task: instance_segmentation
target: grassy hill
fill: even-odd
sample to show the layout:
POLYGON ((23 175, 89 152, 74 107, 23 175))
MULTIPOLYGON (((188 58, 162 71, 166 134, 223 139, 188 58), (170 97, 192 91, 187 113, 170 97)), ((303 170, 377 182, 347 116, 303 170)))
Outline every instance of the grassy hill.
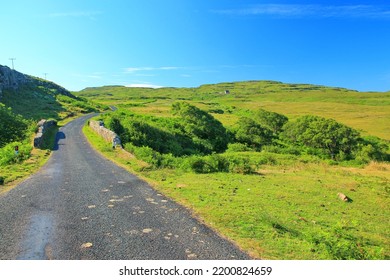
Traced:
MULTIPOLYGON (((109 105, 114 105, 120 110, 102 116, 106 125, 123 135, 125 150, 114 150, 86 127, 85 132, 91 142, 107 156, 151 183, 160 191, 186 206, 206 223, 256 257, 270 259, 390 259, 390 251, 388 223, 390 215, 389 201, 390 167, 388 160, 388 145, 390 138, 390 93, 359 92, 346 89, 309 85, 286 84, 269 81, 250 81, 201 86, 197 88, 169 88, 153 89, 112 86, 97 88, 89 88, 74 94, 109 105), (384 161, 336 159, 331 159, 330 155, 315 152, 316 148, 303 148, 292 141, 287 143, 281 135, 263 134, 264 127, 256 121, 260 108, 288 116, 290 129, 296 124, 295 120, 317 120, 316 124, 340 129, 357 149, 366 152, 372 149, 375 141, 380 141, 384 161), (374 141, 369 144, 358 144, 360 136, 374 141), (338 198, 339 192, 347 195, 350 199, 346 203, 338 198), (221 136, 225 134, 229 142, 225 151, 226 144, 221 136), (317 117, 301 119, 306 115, 312 115, 317 117), (374 140, 373 135, 385 140, 374 140), (256 132, 258 137, 251 139, 256 132)), ((305 141, 311 141, 309 133, 305 141)), ((345 143, 343 139, 333 139, 345 143)), ((299 138, 299 132, 294 136, 299 138)))
POLYGON ((21 86, 16 89, 7 89, 3 90, 2 98, 0 99, 0 103, 11 109, 13 113, 21 115, 26 119, 37 120, 44 118, 48 119, 49 118, 60 120, 64 119, 72 115, 85 113, 96 110, 96 105, 84 99, 78 98, 63 88, 49 81, 46 81, 39 78, 33 78, 31 82, 21 86))

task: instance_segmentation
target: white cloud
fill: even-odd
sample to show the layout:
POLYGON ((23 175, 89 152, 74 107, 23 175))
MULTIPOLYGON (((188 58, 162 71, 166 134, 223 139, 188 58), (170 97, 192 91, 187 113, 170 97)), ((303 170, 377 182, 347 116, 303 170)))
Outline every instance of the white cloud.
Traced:
POLYGON ((390 18, 390 6, 357 5, 342 5, 338 6, 334 5, 311 5, 289 4, 261 4, 245 8, 237 9, 223 10, 213 11, 216 13, 231 15, 241 15, 243 16, 248 15, 271 16, 289 18, 316 17, 319 18, 340 18, 344 17, 355 18, 390 18))
POLYGON ((89 75, 86 77, 90 78, 95 79, 102 79, 102 76, 94 75, 89 75))
POLYGON ((176 70, 183 68, 181 67, 165 66, 163 67, 130 67, 125 69, 126 72, 129 73, 134 73, 144 71, 159 71, 176 70))
POLYGON ((127 87, 135 87, 150 88, 162 88, 163 86, 151 84, 143 83, 133 83, 135 84, 124 85, 127 87))

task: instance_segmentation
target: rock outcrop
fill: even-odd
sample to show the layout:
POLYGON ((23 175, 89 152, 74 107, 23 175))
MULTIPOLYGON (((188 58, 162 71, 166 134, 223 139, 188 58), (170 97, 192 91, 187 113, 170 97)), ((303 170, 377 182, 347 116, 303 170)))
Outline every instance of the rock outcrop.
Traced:
POLYGON ((11 69, 9 67, 0 65, 0 98, 2 97, 2 93, 4 89, 10 89, 17 90, 20 86, 24 85, 31 84, 35 86, 43 86, 46 88, 55 90, 56 94, 60 94, 68 96, 77 99, 77 98, 64 88, 52 82, 27 75, 11 69))
POLYGON ((31 77, 23 74, 17 71, 10 69, 9 67, 0 65, 0 99, 2 95, 2 91, 5 89, 16 89, 20 86, 28 83, 32 81, 31 77))

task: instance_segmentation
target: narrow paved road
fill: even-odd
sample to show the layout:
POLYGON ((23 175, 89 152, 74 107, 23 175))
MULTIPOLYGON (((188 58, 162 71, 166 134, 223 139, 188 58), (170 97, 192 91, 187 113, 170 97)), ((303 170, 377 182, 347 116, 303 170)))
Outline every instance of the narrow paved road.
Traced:
POLYGON ((37 173, 7 193, 0 196, 0 259, 165 259, 248 259, 249 257, 227 241, 221 238, 211 230, 194 219, 187 210, 158 193, 147 184, 118 166, 103 158, 90 147, 81 131, 82 126, 88 117, 84 116, 64 126, 57 135, 58 145, 47 164, 37 173))

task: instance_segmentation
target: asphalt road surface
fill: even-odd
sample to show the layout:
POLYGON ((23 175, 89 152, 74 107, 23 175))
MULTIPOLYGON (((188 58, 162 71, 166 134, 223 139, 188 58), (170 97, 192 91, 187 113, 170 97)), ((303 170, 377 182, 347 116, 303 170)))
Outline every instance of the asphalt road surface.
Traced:
POLYGON ((242 252, 236 247, 193 218, 187 210, 157 192, 146 183, 101 156, 92 149, 80 130, 89 116, 84 116, 62 127, 57 135, 57 146, 47 164, 38 172, 7 193, 0 195, 0 259, 55 259, 70 260, 91 259, 106 260, 110 259, 129 260, 153 259, 157 260, 192 259, 249 259, 249 256, 242 252))

